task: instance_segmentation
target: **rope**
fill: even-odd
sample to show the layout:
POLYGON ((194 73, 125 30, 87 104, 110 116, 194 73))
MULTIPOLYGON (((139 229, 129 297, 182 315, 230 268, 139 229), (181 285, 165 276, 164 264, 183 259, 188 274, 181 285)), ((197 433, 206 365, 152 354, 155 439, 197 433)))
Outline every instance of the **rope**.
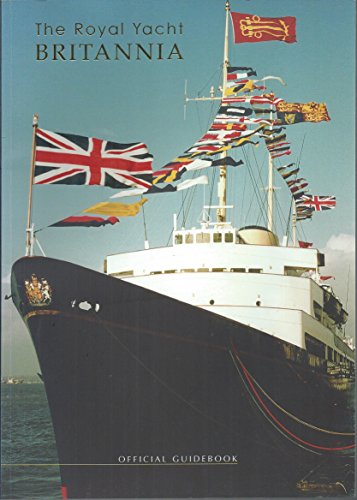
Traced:
POLYGON ((266 393, 255 379, 250 375, 250 376, 257 386, 266 397, 280 410, 288 416, 299 423, 304 425, 310 428, 320 432, 325 433, 332 435, 346 436, 355 436, 355 433, 351 432, 343 432, 333 431, 321 428, 320 428, 302 420, 290 413, 276 402, 266 393))
POLYGON ((246 370, 249 376, 264 395, 265 397, 281 411, 288 416, 299 423, 317 431, 328 434, 332 435, 347 436, 355 436, 355 433, 341 432, 333 431, 321 428, 320 428, 302 420, 292 414, 282 407, 267 394, 267 393, 256 380, 246 368, 246 370))
POLYGON ((235 367, 247 392, 251 397, 253 402, 256 406, 262 415, 275 429, 278 432, 286 439, 295 445, 304 450, 310 453, 321 456, 321 453, 316 451, 311 450, 300 444, 295 441, 284 433, 275 423, 270 420, 258 403, 251 394, 245 380, 242 375, 237 365, 234 357, 231 351, 229 351, 231 357, 233 361, 235 367))
POLYGON ((258 401, 268 414, 275 423, 289 435, 301 443, 311 447, 312 448, 321 450, 326 451, 341 451, 355 448, 355 444, 345 446, 337 447, 327 447, 313 444, 300 438, 300 437, 290 431, 273 415, 269 409, 262 400, 255 388, 245 367, 241 361, 236 350, 235 346, 232 341, 233 351, 241 367, 249 385, 258 401))
MULTIPOLYGON (((252 168, 249 158, 248 158, 246 150, 243 147, 243 152, 245 163, 247 168, 246 170, 250 178, 253 189, 253 195, 251 198, 249 206, 246 212, 244 224, 245 226, 247 219, 248 215, 251 210, 252 205, 254 201, 254 194, 259 206, 260 213, 260 217, 264 212, 264 202, 263 198, 260 193, 259 189, 258 184, 255 180, 253 175, 252 168)), ((257 160, 253 149, 252 149, 257 169, 260 174, 257 164, 257 160)), ((261 181, 261 175, 259 175, 260 179, 261 181)))

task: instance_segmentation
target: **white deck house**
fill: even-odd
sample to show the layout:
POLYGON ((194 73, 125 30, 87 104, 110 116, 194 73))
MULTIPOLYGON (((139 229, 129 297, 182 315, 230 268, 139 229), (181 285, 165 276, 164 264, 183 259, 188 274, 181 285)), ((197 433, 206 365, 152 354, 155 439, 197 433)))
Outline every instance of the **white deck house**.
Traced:
POLYGON ((316 249, 310 249, 280 246, 277 237, 266 229, 252 226, 238 230, 228 226, 210 228, 203 226, 199 229, 173 231, 173 246, 107 256, 106 269, 107 274, 132 283, 251 326, 302 348, 306 348, 306 339, 310 339, 325 350, 326 360, 339 361, 347 354, 340 336, 341 325, 347 321, 347 314, 328 286, 318 284, 319 267, 324 265, 324 256, 316 249))

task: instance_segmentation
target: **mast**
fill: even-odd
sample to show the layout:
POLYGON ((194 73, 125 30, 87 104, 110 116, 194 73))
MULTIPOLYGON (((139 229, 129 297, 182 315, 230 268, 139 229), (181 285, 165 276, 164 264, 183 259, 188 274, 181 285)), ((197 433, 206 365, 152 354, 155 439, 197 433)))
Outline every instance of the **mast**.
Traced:
POLYGON ((31 162, 30 169, 30 182, 29 186, 28 209, 27 215, 26 238, 26 256, 31 256, 32 252, 33 234, 33 228, 31 222, 32 202, 33 184, 35 163, 36 143, 36 132, 38 125, 38 115, 34 113, 32 127, 33 125, 32 150, 31 162))
MULTIPOLYGON (((220 177, 218 185, 218 189, 219 207, 221 207, 217 209, 217 222, 226 222, 226 180, 227 166, 220 166, 220 177)), ((228 0, 227 0, 225 7, 226 12, 225 33, 223 65, 222 97, 224 97, 227 83, 227 70, 229 62, 228 59, 228 45, 229 37, 228 39, 229 19, 230 5, 228 0)), ((224 158, 228 155, 224 151, 220 158, 224 158)))
POLYGON ((273 229, 273 193, 274 189, 273 184, 273 162, 270 152, 269 154, 268 174, 267 201, 267 226, 268 230, 272 231, 273 229))
MULTIPOLYGON (((271 231, 273 230, 273 194, 275 189, 273 185, 274 175, 274 169, 273 160, 270 152, 269 151, 268 171, 268 175, 267 198, 267 229, 271 231)), ((270 115, 270 121, 272 124, 273 118, 273 109, 271 104, 270 115)), ((271 132, 273 130, 273 126, 271 124, 270 128, 271 132)))

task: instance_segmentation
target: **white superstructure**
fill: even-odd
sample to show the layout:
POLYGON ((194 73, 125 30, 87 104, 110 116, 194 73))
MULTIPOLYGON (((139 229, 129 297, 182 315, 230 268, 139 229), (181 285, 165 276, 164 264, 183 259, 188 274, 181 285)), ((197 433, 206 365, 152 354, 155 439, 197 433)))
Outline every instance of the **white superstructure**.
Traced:
POLYGON ((326 359, 342 357, 345 351, 340 341, 341 327, 348 317, 329 286, 319 284, 319 268, 324 265, 324 256, 315 249, 280 246, 277 237, 269 230, 253 226, 238 230, 228 225, 212 227, 203 224, 200 229, 173 231, 173 246, 112 255, 107 258, 107 274, 207 310, 225 317, 251 326, 297 346, 306 348, 306 338, 321 344, 326 351, 326 359))

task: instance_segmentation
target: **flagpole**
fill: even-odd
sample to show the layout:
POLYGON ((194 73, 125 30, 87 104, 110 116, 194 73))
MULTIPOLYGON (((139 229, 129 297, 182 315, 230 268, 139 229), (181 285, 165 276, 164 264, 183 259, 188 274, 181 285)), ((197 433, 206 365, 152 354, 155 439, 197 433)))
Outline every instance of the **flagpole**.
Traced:
MULTIPOLYGON (((226 182, 227 166, 220 166, 220 177, 218 185, 218 192, 219 204, 220 208, 217 209, 217 222, 226 222, 226 182)), ((227 83, 227 70, 229 62, 228 59, 229 26, 229 19, 230 5, 228 0, 227 0, 225 6, 226 13, 225 32, 223 67, 222 97, 224 97, 227 83)), ((228 155, 225 151, 220 158, 224 158, 228 155)))
POLYGON ((268 230, 272 231, 273 229, 273 190, 274 192, 273 183, 273 162, 272 157, 270 152, 269 154, 268 176, 268 193, 267 214, 267 226, 268 230))
MULTIPOLYGON (((143 223, 144 225, 144 247, 145 249, 149 249, 149 243, 147 234, 147 230, 145 214, 144 204, 142 204, 143 223)), ((141 194, 141 201, 143 200, 143 196, 141 194)))
POLYGON ((34 172, 35 168, 36 141, 36 133, 38 126, 38 115, 35 113, 33 117, 33 121, 32 124, 33 128, 32 145, 32 150, 30 172, 30 181, 29 188, 28 207, 27 215, 26 238, 26 256, 31 256, 32 252, 32 244, 33 236, 32 238, 33 229, 31 223, 32 201, 34 172))

